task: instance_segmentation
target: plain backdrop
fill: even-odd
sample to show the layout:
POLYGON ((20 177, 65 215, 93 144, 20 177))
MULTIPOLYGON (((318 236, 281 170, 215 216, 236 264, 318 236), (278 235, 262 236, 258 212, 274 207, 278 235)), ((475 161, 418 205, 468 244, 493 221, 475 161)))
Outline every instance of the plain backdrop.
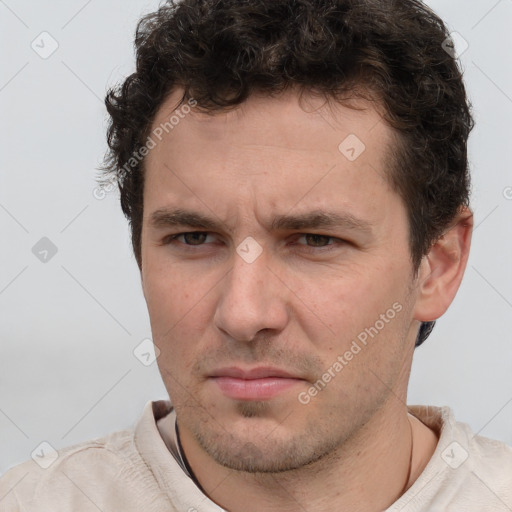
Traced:
MULTIPOLYGON (((57 448, 133 426, 147 401, 167 397, 155 363, 146 367, 133 355, 137 345, 152 336, 136 264, 132 254, 127 223, 121 213, 117 193, 97 194, 95 178, 105 150, 106 113, 102 102, 107 89, 133 71, 133 35, 138 17, 156 8, 158 1, 140 0, 0 0, 0 110, 1 114, 0 189, 0 473, 26 459, 43 440, 57 448)), ((511 167, 512 79, 512 0, 437 0, 428 2, 455 30, 462 65, 477 124, 469 142, 473 183, 472 203, 476 224, 470 261, 458 296, 425 345, 416 351, 408 403, 452 406, 458 419, 468 423, 475 432, 512 444, 512 179, 511 167)))

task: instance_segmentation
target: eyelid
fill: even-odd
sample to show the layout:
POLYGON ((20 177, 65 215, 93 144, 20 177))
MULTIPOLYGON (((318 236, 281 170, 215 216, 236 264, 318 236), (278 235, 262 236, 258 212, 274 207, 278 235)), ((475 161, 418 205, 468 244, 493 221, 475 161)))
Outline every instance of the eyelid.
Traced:
POLYGON ((316 236, 324 238, 333 239, 334 239, 335 241, 336 237, 330 235, 326 235, 318 233, 300 233, 296 236, 299 238, 307 236, 316 236))
MULTIPOLYGON (((292 235, 293 242, 292 245, 299 245, 303 249, 319 252, 323 250, 325 251, 331 249, 337 245, 350 244, 349 241, 330 235, 319 233, 302 232, 292 235), (306 243, 298 243, 298 240, 307 236, 319 236, 328 239, 328 244, 319 246, 309 245, 306 243)), ((216 233, 203 230, 193 230, 183 231, 165 236, 162 240, 162 245, 168 245, 173 242, 177 242, 181 245, 188 248, 199 247, 214 243, 211 241, 207 241, 209 236, 215 237, 216 233), (188 244, 178 240, 178 238, 188 234, 207 234, 207 240, 200 244, 188 244)))
MULTIPOLYGON (((181 232, 171 233, 173 234, 168 234, 162 237, 160 241, 161 245, 168 245, 176 241, 177 238, 183 235, 191 233, 207 233, 204 231, 179 231, 181 232)), ((183 245, 188 245, 181 242, 179 242, 183 245)))
MULTIPOLYGON (((313 233, 306 232, 302 233, 298 233, 293 237, 297 240, 304 237, 309 236, 316 236, 329 239, 332 242, 326 245, 333 245, 336 243, 348 243, 346 240, 336 237, 332 235, 328 235, 320 233, 313 233)), ((313 247, 314 249, 314 246, 307 246, 309 247, 313 247)), ((299 244, 302 245, 307 245, 305 244, 299 244)))
POLYGON ((173 236, 177 236, 191 234, 202 234, 211 235, 212 233, 212 232, 205 230, 188 230, 186 231, 182 231, 173 235, 173 236))
POLYGON ((326 256, 332 252, 330 251, 338 251, 354 245, 352 243, 344 239, 338 238, 333 236, 316 233, 298 233, 289 245, 291 251, 299 254, 322 257, 322 255, 326 256), (305 243, 301 243, 297 240, 308 235, 316 235, 330 239, 326 245, 315 246, 305 243))

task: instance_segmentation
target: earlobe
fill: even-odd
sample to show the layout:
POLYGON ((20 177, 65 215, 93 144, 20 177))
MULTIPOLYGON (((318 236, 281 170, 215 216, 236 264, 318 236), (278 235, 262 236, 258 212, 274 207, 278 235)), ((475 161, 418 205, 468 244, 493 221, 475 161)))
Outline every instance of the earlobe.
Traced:
POLYGON ((468 260, 473 226, 473 215, 469 208, 463 206, 450 226, 438 240, 434 243, 429 252, 423 259, 418 276, 418 293, 414 318, 423 322, 427 322, 435 320, 444 314, 453 300, 461 283, 468 260))

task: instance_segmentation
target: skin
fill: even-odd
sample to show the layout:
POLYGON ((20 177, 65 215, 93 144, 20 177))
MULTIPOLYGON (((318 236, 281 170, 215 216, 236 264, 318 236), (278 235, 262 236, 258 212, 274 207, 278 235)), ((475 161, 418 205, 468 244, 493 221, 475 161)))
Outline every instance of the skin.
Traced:
MULTIPOLYGON (((472 213, 465 208, 424 258, 416 276, 411 262, 407 214, 401 198, 387 185, 387 153, 395 135, 372 106, 361 102, 362 111, 323 102, 309 93, 300 101, 297 92, 289 91, 276 98, 254 95, 236 109, 210 115, 194 112, 186 115, 146 157, 141 276, 155 343, 161 352, 157 362, 177 415, 183 449, 198 482, 211 499, 230 512, 316 510, 382 510, 392 504, 417 478, 435 450, 437 435, 407 413, 406 396, 415 338, 421 321, 435 320, 446 311, 460 285, 468 255, 472 225, 472 213), (271 397, 259 400, 235 399, 225 394, 211 373, 230 366, 245 370, 265 366, 286 370, 292 377, 290 386, 271 397), (333 212, 362 220, 358 225, 271 225, 278 215, 299 216, 314 212, 333 212), (401 308, 339 372, 332 367, 365 329, 373 326, 395 304, 401 308), (156 211, 188 211, 211 219, 215 226, 151 222, 156 211), (367 147, 352 163, 337 148, 349 134, 355 134, 367 147), (263 252, 250 264, 236 250, 250 235, 263 252), (327 385, 304 405, 299 398, 330 370, 332 375, 327 385)), ((162 105, 154 121, 154 128, 170 118, 182 94, 178 89, 162 105)))

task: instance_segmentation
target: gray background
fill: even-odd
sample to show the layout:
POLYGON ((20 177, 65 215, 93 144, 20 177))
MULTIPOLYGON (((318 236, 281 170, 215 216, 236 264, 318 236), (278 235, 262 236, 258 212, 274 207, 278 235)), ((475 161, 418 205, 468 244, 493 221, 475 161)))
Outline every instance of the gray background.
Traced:
MULTIPOLYGON (((132 426, 147 401, 166 397, 156 365, 144 366, 132 352, 151 333, 137 269, 131 250, 128 228, 114 192, 97 199, 95 177, 105 149, 106 114, 102 103, 106 89, 133 70, 132 40, 137 18, 158 6, 158 1, 140 0, 38 1, 0 0, 0 110, 1 114, 0 189, 0 228, 2 235, 0 261, 0 473, 26 459, 43 440, 57 448, 132 426), (58 248, 56 254, 41 262, 31 249, 45 236, 58 248), (31 46, 32 42, 40 53, 48 52, 54 44, 46 32, 60 45, 53 54, 43 59, 31 46)), ((512 107, 512 0, 439 0, 428 2, 470 46, 461 57, 477 123, 470 142, 476 227, 468 269, 457 298, 424 347, 416 352, 408 402, 452 406, 458 419, 469 423, 475 432, 512 443, 512 342, 510 332, 512 305, 512 178, 510 162, 512 107)))

